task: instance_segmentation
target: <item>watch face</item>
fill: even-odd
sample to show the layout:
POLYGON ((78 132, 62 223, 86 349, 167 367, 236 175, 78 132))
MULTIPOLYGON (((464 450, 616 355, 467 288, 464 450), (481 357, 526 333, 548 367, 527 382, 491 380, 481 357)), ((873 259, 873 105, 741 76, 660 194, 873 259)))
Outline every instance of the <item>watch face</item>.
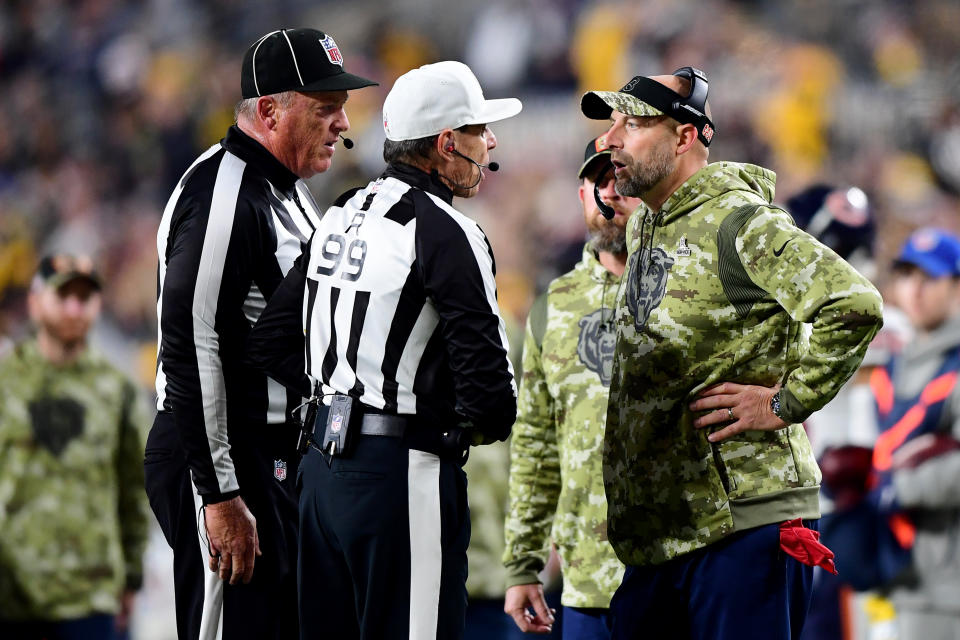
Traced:
POLYGON ((780 393, 778 390, 771 399, 771 410, 778 418, 782 416, 780 414, 781 410, 780 393))

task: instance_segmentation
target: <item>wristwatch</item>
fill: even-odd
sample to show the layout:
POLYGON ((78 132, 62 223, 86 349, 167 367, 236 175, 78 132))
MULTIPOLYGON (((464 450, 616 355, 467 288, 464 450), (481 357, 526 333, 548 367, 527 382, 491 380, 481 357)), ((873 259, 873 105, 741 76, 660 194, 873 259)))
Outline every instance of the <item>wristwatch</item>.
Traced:
POLYGON ((771 398, 770 406, 772 411, 775 416, 783 420, 781 413, 781 393, 779 389, 771 398))

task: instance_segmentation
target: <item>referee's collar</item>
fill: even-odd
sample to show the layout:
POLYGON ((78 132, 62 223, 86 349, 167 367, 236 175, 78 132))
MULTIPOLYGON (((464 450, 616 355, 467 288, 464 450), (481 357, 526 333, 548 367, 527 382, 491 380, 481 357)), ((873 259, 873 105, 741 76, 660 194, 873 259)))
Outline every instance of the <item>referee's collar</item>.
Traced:
POLYGON ((299 178, 271 154, 265 147, 242 131, 237 125, 233 125, 229 129, 221 144, 228 151, 256 168, 279 190, 285 194, 295 193, 295 185, 299 178))
POLYGON ((453 192, 441 181, 436 173, 431 174, 406 163, 395 162, 389 164, 383 174, 384 177, 393 177, 438 197, 448 204, 452 204, 453 192))

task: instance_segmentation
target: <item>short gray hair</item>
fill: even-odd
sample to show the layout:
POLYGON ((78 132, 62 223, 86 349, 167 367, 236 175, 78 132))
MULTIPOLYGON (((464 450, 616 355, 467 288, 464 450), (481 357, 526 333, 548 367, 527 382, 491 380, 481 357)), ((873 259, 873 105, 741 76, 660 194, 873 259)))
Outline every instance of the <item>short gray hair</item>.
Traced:
MULTIPOLYGON (((420 159, 431 159, 431 152, 435 147, 439 134, 431 136, 412 140, 398 141, 385 140, 383 150, 383 156, 386 163, 397 162, 414 162, 420 159)), ((455 130, 462 132, 475 125, 467 124, 459 127, 455 130)))
POLYGON ((431 153, 436 144, 438 135, 428 137, 410 140, 398 141, 385 140, 383 148, 383 157, 385 162, 390 163, 401 162, 412 163, 424 159, 430 160, 431 153))
MULTIPOLYGON (((236 103, 234 111, 234 120, 238 122, 241 116, 251 120, 255 118, 256 114, 256 104, 259 98, 256 97, 242 99, 236 103)), ((294 97, 295 91, 287 91, 275 94, 271 94, 267 97, 272 97, 280 106, 287 107, 293 101, 294 97)))

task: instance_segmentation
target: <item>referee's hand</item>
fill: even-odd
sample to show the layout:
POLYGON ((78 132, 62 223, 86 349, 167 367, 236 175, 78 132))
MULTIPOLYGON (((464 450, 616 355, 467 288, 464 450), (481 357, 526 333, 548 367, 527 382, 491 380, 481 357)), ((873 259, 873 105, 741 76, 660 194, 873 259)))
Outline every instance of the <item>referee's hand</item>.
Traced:
POLYGON ((525 633, 547 634, 551 632, 554 619, 554 611, 548 607, 544 596, 542 583, 516 585, 507 589, 505 597, 504 611, 511 616, 520 630, 525 633), (530 612, 531 606, 535 613, 530 612))
POLYGON ((211 553, 209 567, 211 571, 218 572, 221 580, 228 580, 232 586, 240 582, 250 583, 254 569, 255 557, 262 555, 260 550, 255 518, 246 506, 241 497, 238 496, 223 502, 206 505, 204 510, 205 522, 211 553))

